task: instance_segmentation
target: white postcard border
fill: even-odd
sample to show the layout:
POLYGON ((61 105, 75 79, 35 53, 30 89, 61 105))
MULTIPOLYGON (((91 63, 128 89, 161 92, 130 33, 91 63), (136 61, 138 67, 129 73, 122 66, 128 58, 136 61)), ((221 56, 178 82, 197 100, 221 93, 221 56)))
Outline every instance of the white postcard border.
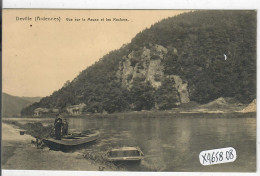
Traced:
MULTIPOLYGON (((209 0, 159 0, 161 1, 153 0, 110 0, 112 1, 104 0, 44 0, 3 0, 3 8, 38 8, 42 9, 46 8, 57 9, 253 9, 258 10, 260 5, 259 0, 219 0, 215 1, 209 0)), ((61 175, 66 176, 83 176, 87 175, 96 176, 106 176, 110 175, 117 176, 132 176, 136 175, 141 176, 145 175, 156 176, 171 176, 174 174, 176 176, 221 176, 225 175, 232 176, 256 176, 260 174, 259 170, 260 166, 259 161, 260 155, 258 151, 260 148, 260 127, 260 121, 257 120, 257 165, 258 171, 255 173, 225 173, 199 172, 130 172, 104 172, 82 171, 47 171, 43 170, 39 171, 25 170, 2 170, 3 176, 53 176, 61 175)), ((257 99, 259 99, 259 80, 260 76, 259 72, 257 72, 257 99)), ((259 27, 257 30, 257 50, 260 51, 259 34, 259 27)), ((260 66, 259 62, 257 62, 257 70, 259 70, 260 66)), ((257 103, 257 110, 260 109, 259 103, 257 103)), ((257 13, 258 20, 260 16, 259 13, 257 13)), ((259 26, 259 20, 257 22, 257 26, 259 26)), ((258 118, 259 114, 257 112, 257 118, 258 118)))

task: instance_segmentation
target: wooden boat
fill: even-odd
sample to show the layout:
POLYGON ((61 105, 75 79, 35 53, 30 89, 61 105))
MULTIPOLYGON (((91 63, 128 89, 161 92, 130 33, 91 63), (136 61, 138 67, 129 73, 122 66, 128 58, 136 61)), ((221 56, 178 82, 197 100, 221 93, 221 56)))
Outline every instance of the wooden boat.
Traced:
POLYGON ((144 155, 140 148, 136 147, 122 147, 120 148, 112 149, 107 152, 106 157, 107 157, 107 161, 114 162, 139 162, 143 159, 144 155))
POLYGON ((71 134, 64 136, 63 136, 61 140, 57 140, 52 138, 47 138, 43 139, 43 141, 50 149, 54 150, 58 150, 65 151, 78 147, 88 144, 95 141, 99 138, 100 134, 98 131, 95 131, 88 134, 80 134, 82 133, 76 134, 71 134))

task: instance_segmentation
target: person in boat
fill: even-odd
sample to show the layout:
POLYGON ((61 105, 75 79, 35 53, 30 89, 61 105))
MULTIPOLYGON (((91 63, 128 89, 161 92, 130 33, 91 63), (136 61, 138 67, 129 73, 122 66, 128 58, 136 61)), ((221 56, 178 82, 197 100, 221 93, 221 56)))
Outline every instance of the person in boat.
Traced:
POLYGON ((56 114, 56 117, 54 122, 54 126, 55 126, 60 117, 60 114, 56 114))
POLYGON ((68 123, 66 119, 64 119, 62 123, 62 135, 68 135, 68 123))
POLYGON ((61 134, 62 120, 60 117, 60 114, 57 114, 56 117, 54 124, 55 132, 55 136, 57 140, 61 140, 61 134))

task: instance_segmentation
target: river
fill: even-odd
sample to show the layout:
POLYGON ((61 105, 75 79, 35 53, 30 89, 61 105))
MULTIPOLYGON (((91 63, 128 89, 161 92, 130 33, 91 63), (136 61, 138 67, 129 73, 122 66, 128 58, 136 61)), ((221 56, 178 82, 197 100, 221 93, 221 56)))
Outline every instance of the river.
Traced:
MULTIPOLYGON (((83 118, 68 118, 70 129, 83 130, 97 128, 101 133, 101 139, 94 144, 84 149, 85 151, 100 152, 104 152, 113 147, 130 146, 139 146, 145 155, 145 157, 139 165, 131 165, 123 166, 126 170, 135 171, 161 171, 184 172, 200 171, 221 172, 254 172, 256 169, 256 119, 254 115, 239 115, 239 117, 235 114, 226 115, 210 114, 202 116, 198 115, 187 114, 173 117, 171 115, 157 118, 147 116, 144 118, 134 116, 128 117, 120 116, 120 117, 98 118, 89 117, 83 118), (220 148, 233 147, 237 153, 237 158, 235 162, 206 166, 201 165, 199 161, 199 154, 201 151, 220 148)), ((40 119, 44 123, 52 123, 53 119, 40 119)), ((24 119, 24 122, 31 121, 24 119)))

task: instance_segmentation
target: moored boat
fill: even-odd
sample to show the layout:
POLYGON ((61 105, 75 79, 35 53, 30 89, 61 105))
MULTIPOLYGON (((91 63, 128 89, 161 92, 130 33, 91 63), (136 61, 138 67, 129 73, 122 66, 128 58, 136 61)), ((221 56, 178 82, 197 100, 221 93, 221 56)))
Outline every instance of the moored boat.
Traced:
POLYGON ((143 159, 144 155, 140 148, 136 147, 122 147, 120 148, 112 149, 108 151, 106 155, 107 159, 107 161, 114 162, 139 162, 143 159))
POLYGON ((95 141, 99 138, 100 134, 98 131, 93 131, 93 132, 86 134, 71 134, 64 136, 63 136, 61 140, 57 140, 52 138, 47 138, 43 139, 43 141, 49 148, 53 150, 57 150, 66 151, 76 147, 79 147, 90 143, 95 141))

